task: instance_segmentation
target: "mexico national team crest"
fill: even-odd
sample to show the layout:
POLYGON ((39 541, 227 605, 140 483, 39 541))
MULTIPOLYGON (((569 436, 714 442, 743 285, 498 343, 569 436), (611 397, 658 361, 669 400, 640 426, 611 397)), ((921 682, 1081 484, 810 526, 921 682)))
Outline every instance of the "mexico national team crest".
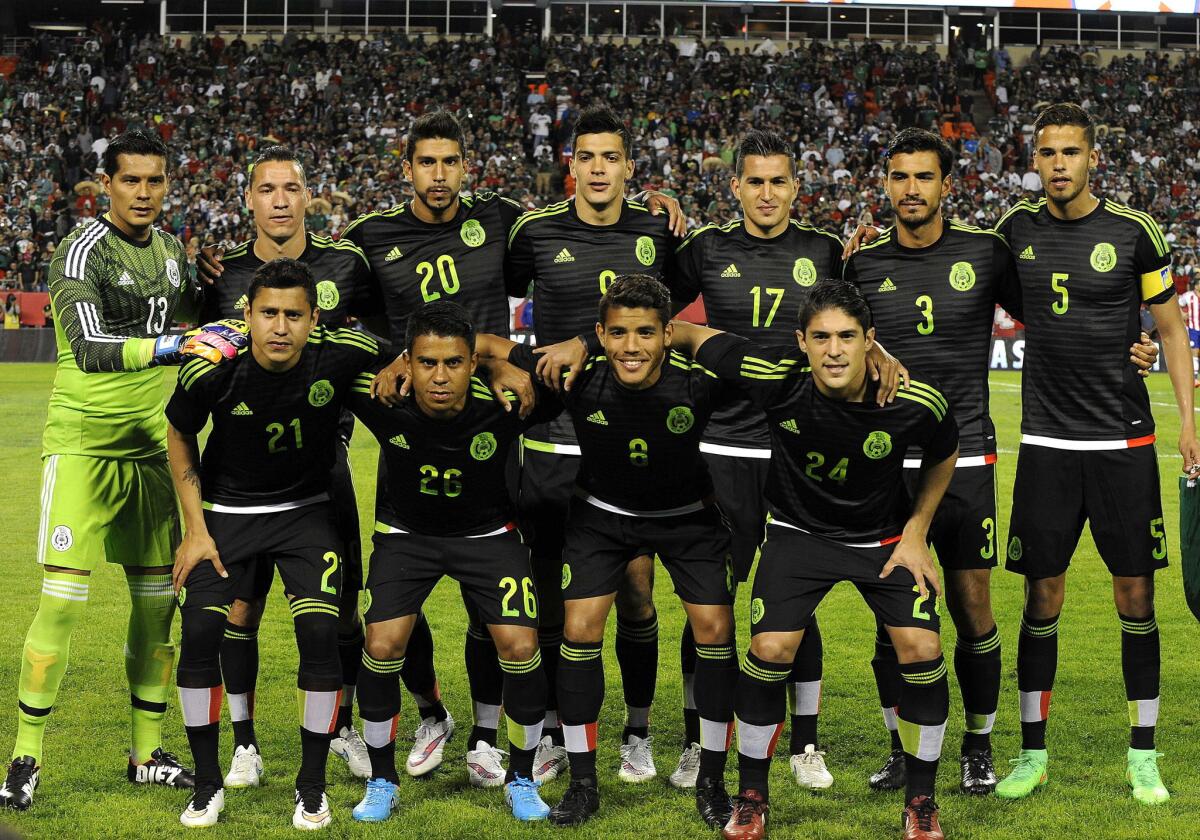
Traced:
POLYGON ((321 280, 317 285, 317 304, 320 309, 326 311, 330 311, 337 307, 340 297, 336 284, 332 281, 328 280, 321 280))
POLYGON ((474 248, 478 247, 484 243, 486 239, 486 233, 483 227, 478 220, 470 219, 463 223, 460 230, 460 237, 466 246, 474 248))
POLYGON ((1008 559, 1015 562, 1020 561, 1023 555, 1023 546, 1019 537, 1013 536, 1010 541, 1007 551, 1008 559))
POLYGON ((958 291, 963 292, 970 290, 975 285, 976 277, 972 264, 968 262, 961 261, 953 264, 950 270, 949 277, 949 282, 952 288, 958 291))
POLYGON ((751 603, 751 618, 752 624, 756 624, 760 622, 764 616, 765 612, 765 606, 762 598, 754 598, 751 603))
POLYGON ((472 458, 479 461, 484 461, 490 458, 496 450, 497 444, 494 435, 489 432, 482 432, 474 436, 469 449, 472 458))
POLYGON ((793 268, 793 279, 801 286, 807 287, 812 285, 816 282, 817 274, 815 266, 812 260, 806 257, 801 257, 795 261, 793 268))
POLYGON ((667 416, 666 424, 670 432, 677 434, 682 434, 691 429, 694 424, 694 417, 690 409, 684 406, 676 406, 671 409, 667 416))
POLYGON ((1090 263, 1093 269, 1104 274, 1110 271, 1115 267, 1117 260, 1117 256, 1115 248, 1111 243, 1103 242, 1095 245, 1090 257, 1090 263))
POLYGON ((569 564, 564 563, 562 567, 561 585, 561 589, 566 590, 570 585, 572 578, 572 572, 569 564))
POLYGON ((863 445, 863 451, 866 456, 870 458, 876 460, 884 458, 892 452, 892 441, 890 435, 884 431, 872 431, 867 437, 863 445))
POLYGON ((64 552, 71 548, 73 544, 73 533, 69 526, 63 525, 58 525, 53 530, 50 538, 50 542, 55 551, 64 552))
POLYGON ((641 264, 645 266, 650 266, 654 263, 656 256, 656 248, 653 240, 647 236, 642 236, 637 239, 635 249, 635 253, 636 257, 641 264))
POLYGON ((181 281, 181 277, 178 262, 174 259, 166 259, 165 265, 167 277, 172 287, 179 288, 181 281))
POLYGON ((308 400, 312 406, 320 408, 328 404, 334 395, 334 388, 328 380, 322 379, 313 383, 310 388, 308 395, 308 400))

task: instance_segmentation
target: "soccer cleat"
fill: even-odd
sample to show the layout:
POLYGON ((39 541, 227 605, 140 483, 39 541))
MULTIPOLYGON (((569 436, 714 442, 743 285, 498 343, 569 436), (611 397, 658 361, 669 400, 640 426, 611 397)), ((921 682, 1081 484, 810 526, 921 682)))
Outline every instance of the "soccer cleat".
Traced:
POLYGON ((180 764, 176 755, 164 751, 161 747, 153 752, 149 760, 141 764, 134 764, 131 759, 128 765, 127 774, 128 781, 137 784, 161 785, 176 788, 186 788, 190 789, 195 787, 195 779, 192 771, 180 764))
POLYGON ((977 749, 960 756, 961 776, 960 788, 964 793, 976 795, 986 795, 992 793, 997 783, 992 754, 990 749, 977 749))
POLYGON ((833 778, 826 766, 824 758, 825 752, 816 750, 814 745, 810 744, 805 746, 805 752, 791 756, 790 766, 798 787, 813 790, 822 790, 830 788, 833 783, 833 778))
POLYGON ((870 788, 877 791, 892 790, 897 790, 906 786, 907 780, 907 771, 905 755, 903 750, 892 750, 888 758, 880 769, 869 777, 868 782, 870 788))
POLYGON ((1132 795, 1135 800, 1146 805, 1160 804, 1169 800, 1170 794, 1161 780, 1156 759, 1162 755, 1154 750, 1144 750, 1129 748, 1127 755, 1127 764, 1126 779, 1132 790, 1132 795))
POLYGON ((505 801, 510 807, 515 818, 521 821, 538 821, 547 819, 550 813, 550 808, 541 798, 539 794, 539 784, 529 779, 517 775, 513 780, 505 785, 505 801))
POLYGON ((230 769, 223 782, 226 788, 234 789, 260 786, 262 782, 263 770, 263 762, 255 746, 237 746, 231 762, 230 769))
POLYGON ((690 789, 696 787, 700 761, 701 749, 699 744, 693 742, 686 747, 681 754, 677 767, 669 776, 669 784, 678 789, 690 789))
POLYGON ((902 815, 903 840, 944 840, 944 835, 941 829, 937 815, 938 807, 930 796, 919 796, 913 798, 906 807, 902 815))
POLYGON ((533 767, 533 780, 543 785, 552 781, 569 767, 567 752, 564 746, 554 744, 550 735, 542 738, 536 748, 533 767))
POLYGON ((581 824, 593 816, 599 809, 599 796, 595 781, 590 779, 572 779, 562 799, 551 809, 549 818, 552 823, 562 826, 573 826, 581 824))
POLYGON ((195 790, 187 806, 180 816, 180 821, 183 826, 192 828, 203 827, 210 827, 217 824, 219 816, 225 805, 223 789, 205 785, 195 790))
POLYGON ((330 752, 343 759, 354 776, 361 779, 369 779, 371 775, 371 764, 367 748, 359 734, 353 727, 342 727, 330 743, 330 752))
POLYGON ((475 749, 466 752, 466 762, 468 771, 469 781, 472 787, 481 788, 489 788, 498 787, 504 784, 505 774, 503 758, 507 754, 481 740, 476 743, 475 749))
POLYGON ((0 807, 22 811, 29 809, 33 800, 33 794, 40 782, 40 769, 32 756, 15 757, 10 765, 4 784, 0 788, 0 807))
POLYGON ((731 816, 722 830, 722 837, 726 840, 758 840, 766 836, 769 806, 761 792, 751 789, 742 791, 733 801, 731 816))
POLYGON ((367 781, 364 798, 352 809, 353 820, 365 822, 380 822, 386 820, 399 805, 398 785, 390 781, 382 778, 373 778, 367 781))
POLYGON ((1007 777, 997 783, 994 790, 996 796, 1006 799, 1019 799, 1029 796, 1036 788, 1046 784, 1048 776, 1047 772, 1048 754, 1046 750, 1034 750, 1022 749, 1017 759, 1009 760, 1014 767, 1007 777))
POLYGON ((444 747, 455 731, 455 723, 453 718, 447 711, 447 717, 440 722, 431 717, 423 719, 415 734, 415 742, 406 762, 406 771, 410 776, 417 777, 427 774, 438 767, 442 762, 444 747))
POLYGON ((722 828, 729 820, 732 815, 733 805, 721 779, 704 779, 696 784, 695 798, 697 810, 704 821, 710 828, 722 828))
POLYGON ((634 783, 639 783, 647 781, 656 777, 657 772, 652 753, 652 736, 641 738, 630 734, 626 744, 620 746, 621 763, 618 772, 618 777, 625 782, 634 783))
POLYGON ((324 828, 332 822, 332 813, 323 786, 314 786, 295 792, 295 808, 293 816, 293 827, 300 830, 318 830, 324 828))

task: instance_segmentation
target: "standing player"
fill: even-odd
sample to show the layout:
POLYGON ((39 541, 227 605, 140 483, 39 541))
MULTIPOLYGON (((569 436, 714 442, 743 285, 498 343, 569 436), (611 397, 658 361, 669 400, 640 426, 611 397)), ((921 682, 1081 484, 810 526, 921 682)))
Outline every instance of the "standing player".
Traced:
POLYGON ((1161 506, 1153 417, 1145 385, 1124 363, 1125 349, 1139 334, 1139 307, 1147 304, 1157 326, 1182 423, 1179 444, 1184 471, 1193 476, 1200 470, 1200 445, 1196 438, 1187 334, 1174 296, 1169 247, 1152 217, 1091 193, 1088 174, 1099 163, 1092 120, 1079 105, 1058 103, 1045 109, 1034 122, 1035 161, 1047 194, 1043 200, 1019 203, 1002 218, 998 228, 1017 257, 1026 326, 1026 351, 1022 380, 1022 430, 1007 551, 1008 568, 1026 576, 1026 590, 1017 661, 1023 746, 1012 773, 996 786, 998 796, 1024 798, 1047 781, 1046 727, 1057 662, 1057 633, 1067 570, 1085 520, 1089 520, 1098 551, 1110 571, 1122 638, 1122 662, 1131 726, 1126 777, 1135 799, 1151 805, 1170 798, 1158 772, 1154 735, 1159 703, 1159 635, 1154 613, 1154 571, 1167 565, 1167 540, 1161 506))
MULTIPOLYGON (((769 344, 790 341, 800 299, 817 280, 835 276, 840 271, 842 244, 835 235, 789 219, 798 188, 792 147, 777 134, 755 130, 748 132, 739 144, 731 187, 742 208, 743 218, 722 226, 710 225, 693 232, 677 250, 677 269, 672 279, 673 304, 678 310, 702 294, 709 325, 715 329, 738 333, 769 344)), ((746 582, 762 541, 766 512, 763 495, 771 452, 765 414, 744 396, 718 408, 704 433, 700 447, 712 473, 720 505, 732 525, 735 580, 746 582)), ((818 749, 817 720, 821 692, 822 654, 820 631, 814 616, 798 650, 787 689, 791 708, 791 769, 800 787, 826 789, 834 782, 818 749)), ((677 787, 694 787, 700 750, 693 687, 695 660, 689 625, 681 642, 685 703, 685 749, 670 782, 677 787)))
MULTIPOLYGON (((181 348, 181 337, 164 333, 176 321, 194 319, 199 297, 186 272, 186 255, 178 240, 153 226, 160 213, 167 185, 167 147, 157 138, 135 130, 112 140, 105 153, 102 183, 112 202, 108 213, 69 234, 55 250, 49 281, 58 352, 57 370, 44 433, 42 499, 38 559, 44 568, 43 594, 23 647, 16 746, 0 796, 4 807, 26 810, 38 785, 44 729, 66 669, 71 635, 88 599, 90 574, 105 561, 123 566, 132 598, 125 662, 130 691, 132 743, 128 768, 129 782, 190 788, 193 775, 161 747, 161 722, 165 711, 174 652, 170 631, 175 606, 170 589, 171 555, 178 541, 178 519, 166 456, 162 374, 155 366, 179 362, 181 353, 203 348, 181 348)), ((224 339, 212 333, 205 340, 232 354, 232 330, 224 339)))
POLYGON ((196 765, 196 791, 179 820, 188 827, 214 826, 225 803, 218 758, 221 693, 220 653, 229 609, 237 595, 247 595, 254 584, 254 564, 266 562, 280 569, 294 622, 299 656, 298 686, 302 756, 296 786, 293 825, 299 829, 320 829, 333 819, 325 793, 325 765, 337 719, 342 679, 337 653, 342 549, 328 492, 340 442, 337 433, 343 403, 357 374, 379 363, 379 348, 374 340, 355 331, 318 328, 317 285, 309 268, 299 261, 281 257, 259 267, 248 291, 244 316, 250 330, 251 350, 222 366, 199 360, 186 364, 166 411, 171 469, 185 519, 186 534, 175 560, 174 584, 182 610, 182 645, 177 679, 185 727, 196 765), (196 437, 211 417, 213 425, 201 458, 196 437))
POLYGON ((1178 301, 1188 333, 1189 344, 1193 358, 1193 365, 1194 387, 1200 387, 1200 296, 1196 291, 1196 284, 1190 284, 1188 290, 1180 295, 1178 301))
POLYGON ((766 836, 770 758, 784 719, 783 687, 803 633, 821 599, 838 581, 851 580, 886 628, 896 647, 904 682, 900 730, 908 766, 904 824, 906 840, 941 840, 933 786, 948 712, 948 686, 940 642, 936 600, 940 590, 926 542, 930 522, 953 473, 959 431, 945 399, 934 387, 914 380, 892 402, 880 407, 864 364, 874 336, 869 306, 854 284, 831 279, 815 285, 800 310, 799 346, 769 348, 703 327, 676 324, 676 343, 697 352, 697 360, 723 379, 747 386, 770 420, 772 457, 766 492, 770 516, 751 601, 751 642, 736 691, 740 792, 723 835, 730 840, 749 840, 766 836), (912 501, 902 475, 905 453, 914 445, 923 452, 921 480, 912 501), (801 366, 805 352, 812 374, 801 366))

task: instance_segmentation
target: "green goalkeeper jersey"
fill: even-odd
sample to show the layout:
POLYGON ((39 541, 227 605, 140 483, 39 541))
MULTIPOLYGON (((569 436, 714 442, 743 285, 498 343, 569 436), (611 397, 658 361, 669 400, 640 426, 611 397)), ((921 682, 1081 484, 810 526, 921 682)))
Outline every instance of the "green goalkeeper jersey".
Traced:
POLYGON ((43 440, 43 455, 70 454, 109 458, 143 458, 165 453, 165 395, 162 369, 150 366, 156 340, 176 322, 193 318, 199 309, 200 293, 191 275, 183 246, 171 235, 154 227, 147 242, 134 241, 103 217, 74 229, 57 247, 51 263, 49 287, 56 331, 57 369, 43 440))

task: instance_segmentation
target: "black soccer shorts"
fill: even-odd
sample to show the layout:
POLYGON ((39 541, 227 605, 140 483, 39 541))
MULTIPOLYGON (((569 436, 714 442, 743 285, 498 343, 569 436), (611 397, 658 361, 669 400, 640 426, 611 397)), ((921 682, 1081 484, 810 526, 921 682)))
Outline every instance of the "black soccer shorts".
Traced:
MULTIPOLYGON (((995 470, 994 463, 956 468, 949 486, 936 512, 929 531, 929 542, 934 547, 940 565, 947 570, 990 569, 998 564, 998 539, 995 470)), ((904 469, 904 479, 911 497, 916 498, 920 469, 904 469)))
POLYGON ((568 505, 581 458, 577 456, 544 452, 530 447, 531 441, 522 446, 518 502, 518 522, 528 541, 534 578, 538 591, 542 596, 542 623, 547 626, 557 626, 563 623, 563 609, 560 588, 563 549, 568 505))
POLYGON ((539 609, 537 592, 532 576, 529 548, 523 542, 520 531, 514 527, 493 535, 474 537, 446 537, 402 532, 382 533, 378 531, 373 536, 374 547, 367 576, 365 617, 368 624, 416 614, 441 578, 446 575, 458 582, 464 598, 468 601, 483 624, 537 626, 539 609))
POLYGON ((1005 568, 1032 578, 1056 577, 1067 570, 1086 520, 1101 556, 1113 576, 1144 576, 1167 566, 1167 541, 1162 509, 1156 449, 1152 444, 1125 449, 1084 451, 1060 449, 1022 443, 1019 451, 1005 568))
POLYGON ((701 452, 709 468, 719 505, 729 522, 735 580, 740 583, 748 580, 763 539, 767 512, 764 493, 770 462, 769 458, 740 457, 701 452))
POLYGON ((770 632, 792 632, 807 628, 819 603, 835 584, 844 581, 853 583, 878 619, 891 627, 913 627, 939 631, 940 623, 935 592, 929 587, 929 597, 921 598, 914 577, 906 568, 898 567, 886 578, 878 577, 895 547, 895 543, 869 548, 852 547, 771 521, 767 526, 751 597, 751 634, 770 632))

